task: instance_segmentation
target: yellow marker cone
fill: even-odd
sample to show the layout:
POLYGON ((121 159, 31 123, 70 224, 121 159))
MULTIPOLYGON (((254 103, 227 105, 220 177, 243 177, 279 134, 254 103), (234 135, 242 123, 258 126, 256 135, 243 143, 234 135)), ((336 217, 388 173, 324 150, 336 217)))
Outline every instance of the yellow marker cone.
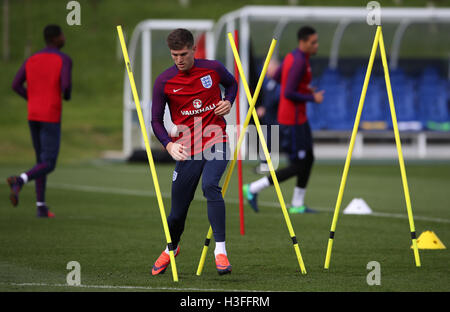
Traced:
MULTIPOLYGON (((417 241, 417 245, 419 249, 446 249, 446 247, 433 231, 425 231, 418 237, 417 241)), ((411 246, 412 250, 413 246, 411 246)))

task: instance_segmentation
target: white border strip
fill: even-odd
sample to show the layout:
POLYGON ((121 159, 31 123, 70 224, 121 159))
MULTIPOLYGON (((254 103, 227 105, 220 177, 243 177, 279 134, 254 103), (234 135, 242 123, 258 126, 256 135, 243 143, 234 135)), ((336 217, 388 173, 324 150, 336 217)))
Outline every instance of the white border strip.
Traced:
MULTIPOLYGON (((88 192, 95 192, 112 194, 123 195, 127 195, 149 197, 156 197, 154 191, 133 190, 120 188, 106 187, 82 185, 58 183, 48 183, 48 186, 55 189, 72 190, 88 192)), ((441 223, 450 223, 450 219, 421 216, 414 215, 414 220, 441 223)), ((404 214, 379 212, 373 212, 370 216, 392 218, 397 218, 406 219, 408 215, 404 214)), ((263 201, 259 201, 258 204, 262 206, 279 208, 279 203, 263 201)), ((239 200, 236 198, 227 198, 226 201, 233 204, 238 204, 239 200)), ((315 207, 315 209, 325 212, 331 212, 334 210, 321 207, 315 207)), ((171 199, 171 194, 163 191, 161 194, 163 198, 171 199)), ((196 196, 193 200, 200 201, 206 201, 206 199, 196 196)))
POLYGON ((163 290, 170 291, 194 291, 217 292, 277 292, 279 291, 263 290, 249 290, 239 289, 241 290, 233 289, 213 289, 191 288, 162 287, 138 286, 130 286, 108 285, 86 285, 72 286, 65 284, 36 283, 0 283, 0 285, 16 286, 23 287, 64 287, 71 288, 104 289, 111 289, 134 290, 154 290, 159 291, 163 290))
MULTIPOLYGON (((156 197, 155 192, 151 190, 147 191, 141 190, 135 190, 112 187, 107 187, 83 185, 60 183, 48 183, 47 186, 56 189, 81 191, 86 192, 94 192, 110 194, 135 196, 150 197, 156 197)), ((414 215, 414 220, 421 221, 450 224, 450 219, 414 215)), ((366 216, 393 218, 407 219, 407 215, 405 214, 381 212, 374 212, 366 216)), ((272 207, 279 208, 279 203, 275 202, 259 201, 258 204, 265 207, 272 207)), ((227 198, 226 201, 232 204, 238 204, 239 200, 236 198, 227 198)), ((321 207, 315 207, 318 211, 327 212, 332 212, 332 209, 321 207)), ((167 192, 161 192, 162 198, 171 199, 171 194, 167 192)), ((206 199, 202 197, 197 196, 192 200, 199 201, 206 201, 206 199)), ((1 184, 6 184, 2 180, 1 184)))

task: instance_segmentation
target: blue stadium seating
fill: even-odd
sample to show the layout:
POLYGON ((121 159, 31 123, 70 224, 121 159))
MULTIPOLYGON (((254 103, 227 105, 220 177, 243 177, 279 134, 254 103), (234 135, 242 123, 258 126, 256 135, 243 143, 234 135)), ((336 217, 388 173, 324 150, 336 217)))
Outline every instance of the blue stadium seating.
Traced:
MULTIPOLYGON (((407 75, 402 69, 391 70, 390 76, 395 108, 398 121, 406 123, 411 122, 422 122, 424 128, 430 121, 440 123, 450 121, 450 81, 440 76, 438 70, 432 67, 428 67, 416 78, 407 75)), ((367 68, 361 67, 350 77, 341 76, 338 71, 330 69, 325 70, 321 76, 313 81, 312 85, 325 90, 325 96, 322 104, 308 103, 307 107, 308 117, 313 130, 325 129, 334 130, 352 130, 367 68)), ((388 127, 392 128, 392 123, 383 72, 380 76, 372 74, 367 91, 362 114, 361 121, 372 122, 385 121, 388 127)))
POLYGON ((348 130, 352 128, 352 121, 350 115, 349 116, 347 79, 341 76, 337 70, 331 69, 327 69, 323 74, 318 81, 318 88, 325 91, 324 101, 315 108, 316 112, 320 114, 322 122, 316 120, 316 125, 320 125, 321 129, 336 130, 348 130))
MULTIPOLYGON (((365 98, 364 105, 361 118, 362 121, 385 121, 386 119, 385 108, 381 105, 385 104, 383 100, 385 92, 383 86, 384 81, 383 81, 378 77, 371 77, 367 90, 365 98)), ((363 85, 363 81, 358 81, 358 79, 353 79, 352 83, 351 96, 351 111, 354 117, 356 113, 358 107, 362 89, 363 85)))
POLYGON ((322 106, 315 103, 309 102, 307 104, 307 114, 311 129, 314 130, 320 130, 324 128, 325 126, 325 120, 323 117, 322 110, 322 106))
POLYGON ((333 84, 325 84, 320 87, 325 90, 325 94, 324 101, 320 104, 322 107, 322 111, 324 115, 325 122, 325 128, 332 130, 348 130, 352 128, 352 122, 348 107, 348 95, 347 84, 345 80, 341 79, 340 82, 333 84))
MULTIPOLYGON (((325 119, 323 118, 322 109, 321 105, 317 105, 316 103, 309 102, 308 101, 306 111, 307 109, 307 114, 311 129, 314 130, 320 130, 324 128, 325 124, 325 119)), ((311 85, 315 87, 319 87, 319 81, 318 79, 314 79, 311 83, 311 85)))
MULTIPOLYGON (((390 70, 389 76, 392 88, 394 86, 399 86, 403 87, 406 83, 411 81, 405 74, 403 70, 399 69, 394 69, 396 70, 390 70)), ((382 76, 383 83, 385 83, 385 81, 384 72, 382 76)), ((383 90, 386 91, 386 89, 383 90)))
POLYGON ((445 82, 439 81, 437 84, 433 85, 428 84, 419 86, 418 95, 418 100, 420 113, 422 122, 423 122, 425 126, 428 121, 440 122, 447 122, 449 119, 448 107, 447 102, 447 87, 445 82))
POLYGON ((430 67, 426 67, 423 71, 419 77, 418 82, 419 85, 433 85, 438 82, 442 80, 442 78, 440 77, 438 72, 436 68, 430 67))
POLYGON ((395 108, 396 113, 398 121, 414 121, 418 120, 417 107, 416 109, 415 95, 414 84, 412 80, 408 80, 401 84, 392 84, 392 89, 395 108))
POLYGON ((341 80, 341 76, 337 70, 335 69, 327 68, 329 69, 326 69, 320 78, 319 84, 320 83, 321 85, 328 84, 326 85, 330 84, 337 83, 341 80))

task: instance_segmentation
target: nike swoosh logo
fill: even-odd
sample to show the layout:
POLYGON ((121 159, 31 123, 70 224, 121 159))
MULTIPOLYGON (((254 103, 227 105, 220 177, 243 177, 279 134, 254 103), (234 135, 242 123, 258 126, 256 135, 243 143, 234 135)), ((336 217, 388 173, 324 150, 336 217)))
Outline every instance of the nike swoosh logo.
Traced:
POLYGON ((153 268, 154 271, 157 271, 168 266, 168 264, 164 265, 158 267, 154 265, 153 268))
POLYGON ((175 93, 183 89, 184 87, 177 89, 173 89, 174 94, 175 93))

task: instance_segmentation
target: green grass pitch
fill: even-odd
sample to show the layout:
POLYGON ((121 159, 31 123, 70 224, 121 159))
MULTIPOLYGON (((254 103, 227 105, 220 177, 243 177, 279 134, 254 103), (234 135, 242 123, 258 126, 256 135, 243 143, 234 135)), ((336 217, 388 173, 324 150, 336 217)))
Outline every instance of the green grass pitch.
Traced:
MULTIPOLYGON (((180 282, 173 283, 170 267, 163 276, 152 277, 149 270, 164 246, 165 239, 150 173, 147 165, 133 165, 95 161, 104 150, 119 150, 122 146, 122 105, 124 70, 123 59, 116 57, 117 47, 116 25, 122 24, 129 38, 137 23, 148 18, 203 18, 216 20, 224 14, 248 4, 287 4, 278 0, 219 1, 193 0, 189 8, 181 8, 178 0, 155 1, 121 0, 97 1, 79 0, 82 8, 81 26, 71 27, 66 25, 67 1, 10 1, 10 29, 11 61, 1 60, 0 92, 2 98, 0 116, 0 291, 205 291, 226 290, 311 291, 450 291, 449 250, 420 251, 422 268, 415 268, 398 163, 351 165, 342 209, 355 197, 363 197, 377 214, 370 216, 340 216, 336 231, 330 270, 323 271, 328 236, 344 162, 331 164, 319 163, 314 167, 306 199, 310 206, 321 211, 316 215, 292 215, 291 219, 308 273, 301 275, 284 220, 273 189, 269 189, 260 194, 261 213, 256 214, 245 206, 246 236, 239 235, 238 197, 235 171, 227 197, 227 248, 234 272, 228 276, 219 276, 215 270, 213 255, 214 242, 210 247, 202 276, 195 275, 208 226, 205 203, 199 190, 190 210, 177 264, 180 282), (26 57, 26 46, 34 52, 43 47, 42 28, 50 22, 61 24, 68 41, 64 49, 74 60, 73 100, 64 104, 60 161, 55 172, 49 177, 47 199, 56 216, 52 221, 35 218, 34 185, 27 185, 21 194, 19 207, 10 207, 5 179, 11 174, 21 172, 34 163, 26 116, 26 102, 11 90, 12 79, 26 57), (66 287, 67 263, 73 260, 80 262, 82 288, 66 287), (381 266, 381 286, 368 286, 366 264, 377 260, 381 266)), ((450 244, 450 201, 449 188, 450 164, 412 164, 406 163, 417 235, 426 230, 433 230, 448 248, 450 244)), ((401 57, 447 57, 445 28, 426 27, 411 25, 402 43, 401 57)), ((356 24, 348 28, 352 35, 345 37, 340 52, 342 56, 369 56, 373 30, 356 24)), ((173 165, 156 165, 167 214, 170 209, 170 187, 173 165)), ((260 34, 254 38, 255 51, 266 51, 273 28, 259 24, 251 27, 260 34)), ((348 5, 366 7, 368 0, 301 0, 301 5, 348 5)), ((321 55, 327 55, 336 24, 317 25, 321 38, 321 55)), ((156 61, 153 77, 171 63, 166 49, 162 46, 152 52, 156 61)), ((280 53, 290 51, 298 24, 292 24, 279 42, 280 53)), ((381 0, 382 6, 426 6, 426 0, 397 1, 381 0)), ((286 203, 290 202, 294 180, 280 184, 286 203)), ((251 164, 245 164, 245 183, 258 178, 251 164)), ((382 29, 390 43, 396 27, 387 25, 382 29)), ((217 49, 223 59, 223 42, 217 49)), ((438 6, 445 6, 444 1, 434 2, 438 6)))
MULTIPOLYGON (((330 269, 326 272, 323 268, 328 236, 342 171, 343 164, 319 163, 314 167, 307 194, 307 204, 321 211, 317 214, 290 215, 308 273, 301 275, 284 219, 273 189, 264 190, 260 195, 260 213, 255 213, 246 205, 245 212, 246 235, 239 234, 239 214, 236 172, 227 195, 227 249, 233 269, 232 275, 220 276, 216 272, 213 257, 214 242, 210 246, 202 276, 195 274, 208 226, 205 201, 199 188, 189 212, 185 232, 182 238, 180 255, 176 258, 179 277, 179 283, 173 283, 170 267, 163 276, 151 277, 151 266, 163 248, 165 239, 150 173, 147 165, 96 161, 83 164, 62 164, 48 179, 47 201, 56 215, 55 219, 36 219, 34 185, 26 185, 21 194, 19 207, 12 208, 8 200, 8 188, 3 178, 0 187, 0 291, 233 291, 237 290, 282 291, 450 291, 450 256, 448 250, 420 250, 422 267, 415 268, 399 168, 396 163, 374 165, 356 164, 351 166, 342 209, 355 197, 363 197, 376 213, 369 216, 339 215, 330 269), (82 288, 66 287, 67 263, 73 260, 80 262, 82 288), (381 286, 369 286, 366 281, 369 261, 379 261, 381 269, 381 286)), ((450 246, 450 198, 448 193, 450 170, 449 164, 406 164, 417 235, 428 229, 434 231, 446 246, 450 246)), ((173 165, 156 165, 167 214, 170 209, 170 188, 173 165)), ((288 181, 280 185, 286 202, 290 202, 294 181, 288 181)), ((0 175, 4 178, 27 167, 1 166, 0 175)), ((252 164, 244 164, 245 183, 256 179, 252 164)))

